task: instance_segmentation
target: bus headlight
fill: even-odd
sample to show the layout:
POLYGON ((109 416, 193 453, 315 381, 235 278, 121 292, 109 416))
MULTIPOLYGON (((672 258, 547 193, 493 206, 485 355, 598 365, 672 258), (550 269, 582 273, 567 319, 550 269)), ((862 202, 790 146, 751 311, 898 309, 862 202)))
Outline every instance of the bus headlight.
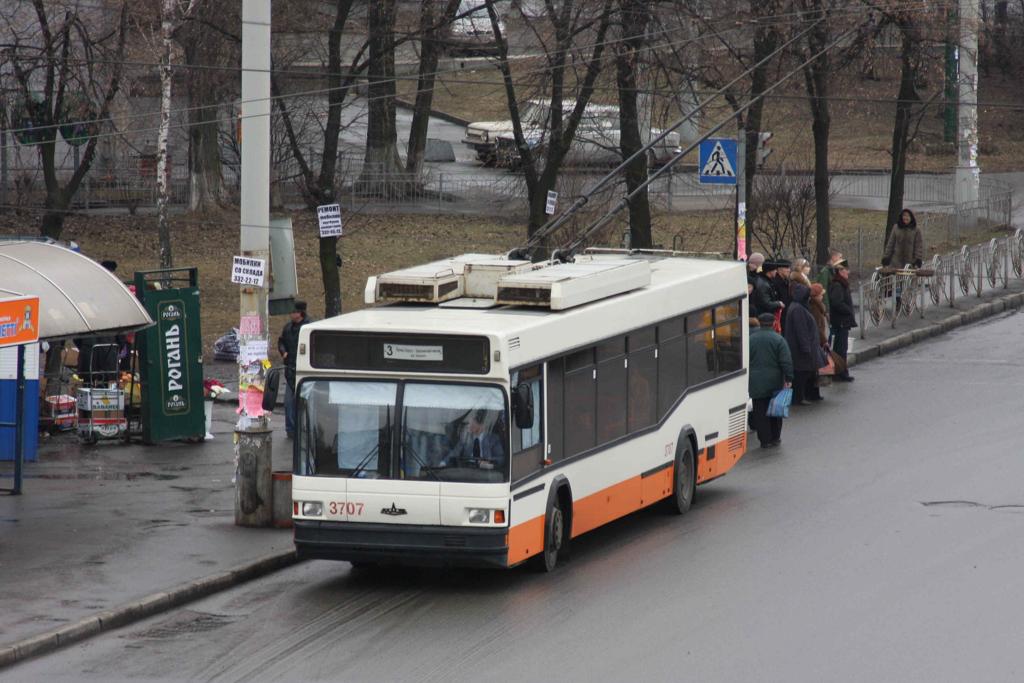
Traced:
POLYGON ((318 517, 323 515, 323 505, 319 502, 303 502, 301 508, 303 517, 304 516, 318 517))
POLYGON ((486 509, 469 509, 468 519, 469 523, 476 524, 487 524, 490 520, 490 510, 486 509))

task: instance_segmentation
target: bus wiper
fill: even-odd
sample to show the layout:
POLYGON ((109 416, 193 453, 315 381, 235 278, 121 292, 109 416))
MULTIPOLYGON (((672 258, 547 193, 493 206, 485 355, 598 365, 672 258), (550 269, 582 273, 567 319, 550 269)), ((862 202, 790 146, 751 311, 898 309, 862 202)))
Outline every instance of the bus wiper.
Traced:
POLYGON ((419 467, 421 472, 425 472, 436 480, 441 481, 440 477, 434 472, 432 467, 428 466, 418 455, 412 446, 409 437, 409 431, 405 426, 407 423, 407 408, 403 414, 403 429, 402 433, 403 437, 402 441, 403 453, 408 452, 419 467))
POLYGON ((354 478, 363 470, 373 457, 375 455, 379 453, 379 444, 371 448, 370 450, 359 463, 355 469, 349 474, 349 478, 354 478))
MULTIPOLYGON (((380 453, 380 439, 378 443, 368 452, 349 476, 349 478, 355 478, 367 465, 373 456, 380 453)), ((384 429, 386 441, 389 443, 391 442, 391 431, 390 406, 386 406, 386 423, 384 429)))

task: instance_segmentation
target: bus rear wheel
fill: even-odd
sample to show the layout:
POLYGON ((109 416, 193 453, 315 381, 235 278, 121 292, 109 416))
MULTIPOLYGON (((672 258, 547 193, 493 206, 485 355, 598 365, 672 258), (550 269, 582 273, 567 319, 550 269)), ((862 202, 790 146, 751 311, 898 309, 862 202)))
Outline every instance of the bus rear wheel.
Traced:
POLYGON ((696 476, 696 465, 692 447, 687 437, 683 437, 683 444, 680 448, 676 458, 674 471, 672 496, 667 500, 668 508, 674 514, 685 514, 691 507, 695 496, 696 476))

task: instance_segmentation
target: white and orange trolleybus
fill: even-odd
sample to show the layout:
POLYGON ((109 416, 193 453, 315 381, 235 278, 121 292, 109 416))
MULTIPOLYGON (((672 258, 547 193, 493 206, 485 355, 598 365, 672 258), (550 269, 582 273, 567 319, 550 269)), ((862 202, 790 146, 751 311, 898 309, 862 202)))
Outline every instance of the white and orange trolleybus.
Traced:
POLYGON ((572 538, 656 502, 679 514, 688 511, 698 485, 724 475, 745 452, 748 391, 746 277, 743 263, 673 256, 669 253, 593 250, 577 256, 573 262, 536 264, 494 256, 471 254, 370 278, 364 296, 373 307, 303 326, 298 346, 293 490, 294 538, 299 556, 371 563, 451 564, 511 567, 532 559, 539 568, 552 570, 572 538))

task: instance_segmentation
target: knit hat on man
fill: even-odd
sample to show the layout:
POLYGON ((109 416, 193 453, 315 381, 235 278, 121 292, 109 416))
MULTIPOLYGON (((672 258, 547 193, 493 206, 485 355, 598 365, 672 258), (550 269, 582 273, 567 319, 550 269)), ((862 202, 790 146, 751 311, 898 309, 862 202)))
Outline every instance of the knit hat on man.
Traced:
POLYGON ((775 319, 775 315, 772 313, 762 313, 757 316, 758 320, 763 326, 772 327, 774 323, 775 319))
POLYGON ((758 252, 754 252, 749 256, 748 260, 748 264, 755 266, 761 266, 765 261, 764 255, 758 252))

